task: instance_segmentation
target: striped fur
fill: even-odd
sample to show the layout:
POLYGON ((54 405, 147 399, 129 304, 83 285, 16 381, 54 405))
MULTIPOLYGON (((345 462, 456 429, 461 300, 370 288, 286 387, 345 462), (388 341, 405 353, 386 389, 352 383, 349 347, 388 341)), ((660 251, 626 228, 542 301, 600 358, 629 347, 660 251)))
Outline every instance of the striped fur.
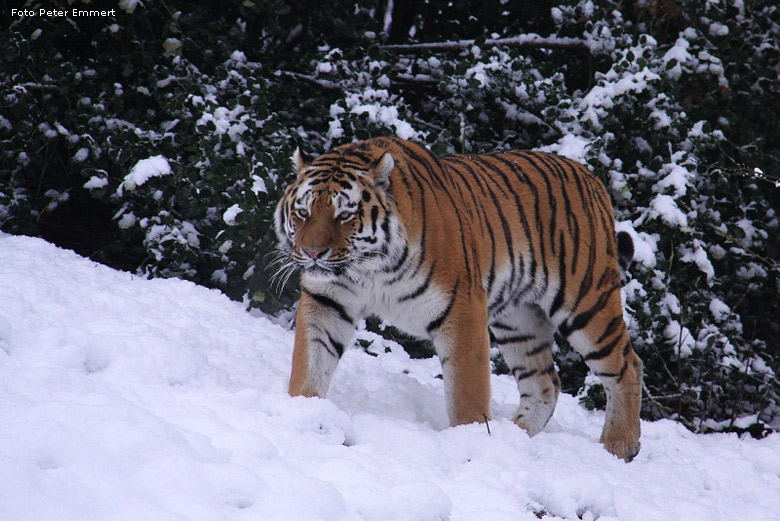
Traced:
POLYGON ((552 360, 553 333, 557 331, 579 352, 607 389, 607 414, 601 440, 608 451, 628 461, 639 451, 642 363, 633 350, 624 323, 620 295, 619 262, 627 263, 634 251, 628 234, 616 238, 611 203, 602 183, 580 164, 554 155, 526 150, 436 157, 419 145, 393 138, 380 138, 342 146, 307 163, 296 153, 298 179, 288 187, 276 210, 276 227, 282 253, 303 269, 290 388, 291 395, 324 396, 344 347, 350 345, 356 322, 371 313, 418 337, 431 339, 442 362, 449 418, 453 425, 485 420, 490 417, 490 332, 515 376, 521 399, 514 421, 533 435, 543 429, 553 412, 561 385, 552 360))

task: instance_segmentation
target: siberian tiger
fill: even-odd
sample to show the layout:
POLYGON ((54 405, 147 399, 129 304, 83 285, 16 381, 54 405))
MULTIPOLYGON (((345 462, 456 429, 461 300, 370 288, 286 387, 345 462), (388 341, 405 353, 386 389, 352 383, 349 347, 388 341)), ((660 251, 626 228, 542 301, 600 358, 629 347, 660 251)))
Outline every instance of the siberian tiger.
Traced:
POLYGON ((437 157, 418 145, 392 137, 347 144, 307 162, 298 150, 293 157, 298 177, 286 190, 275 211, 275 224, 281 253, 302 270, 289 394, 325 397, 338 362, 361 318, 374 313, 414 336, 431 340, 442 365, 448 416, 452 425, 487 421, 490 417, 490 333, 512 372, 520 392, 520 404, 513 421, 532 436, 541 431, 553 414, 561 384, 551 356, 554 331, 569 341, 604 384, 608 400, 601 442, 609 452, 629 462, 639 451, 642 363, 632 348, 624 323, 620 292, 619 262, 631 259, 634 246, 628 233, 615 234, 612 206, 603 184, 582 165, 555 155, 532 151, 510 151, 437 157))

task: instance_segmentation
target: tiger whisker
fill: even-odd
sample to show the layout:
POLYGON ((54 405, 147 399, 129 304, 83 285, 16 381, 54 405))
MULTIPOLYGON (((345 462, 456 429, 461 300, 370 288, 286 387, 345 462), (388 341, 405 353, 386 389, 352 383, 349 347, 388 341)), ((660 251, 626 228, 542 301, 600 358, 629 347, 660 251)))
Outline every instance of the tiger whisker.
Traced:
POLYGON ((276 271, 272 276, 271 279, 273 280, 282 273, 289 268, 292 263, 288 260, 279 266, 279 267, 276 271))
POLYGON ((279 264, 284 263, 289 260, 289 254, 283 251, 279 250, 275 250, 267 253, 264 255, 264 259, 274 256, 266 265, 266 269, 267 269, 279 264))
POLYGON ((345 270, 345 272, 352 282, 357 283, 359 282, 359 278, 357 273, 352 265, 348 265, 345 270))
POLYGON ((275 289, 277 296, 281 294, 290 278, 298 266, 294 261, 288 258, 281 259, 282 264, 270 278, 271 284, 271 289, 275 289))
POLYGON ((287 260, 286 258, 282 257, 281 257, 271 261, 266 264, 266 268, 272 268, 275 266, 284 264, 287 260))
POLYGON ((293 265, 287 272, 281 285, 281 287, 279 291, 281 293, 289 280, 291 276, 295 271, 295 266, 293 265))
POLYGON ((277 258, 276 259, 285 257, 286 253, 278 249, 275 249, 264 254, 262 258, 266 259, 269 257, 274 256, 277 258))

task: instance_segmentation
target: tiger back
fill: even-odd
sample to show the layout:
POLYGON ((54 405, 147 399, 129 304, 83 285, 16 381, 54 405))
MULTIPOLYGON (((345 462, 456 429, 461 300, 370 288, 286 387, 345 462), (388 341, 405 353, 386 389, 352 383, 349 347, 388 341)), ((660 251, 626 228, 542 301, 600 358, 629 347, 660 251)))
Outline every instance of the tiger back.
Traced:
POLYGON ((608 451, 628 461, 639 451, 642 363, 633 350, 623 321, 619 265, 630 258, 634 249, 629 234, 616 236, 611 202, 603 184, 582 165, 565 158, 534 151, 503 151, 486 154, 435 156, 421 146, 395 138, 379 138, 340 147, 307 163, 299 153, 293 158, 299 174, 278 203, 275 218, 280 250, 288 262, 283 268, 301 267, 301 299, 296 317, 296 335, 289 392, 293 395, 325 396, 339 359, 352 339, 356 323, 367 315, 378 315, 409 334, 432 341, 442 365, 448 414, 452 425, 490 419, 490 350, 491 333, 518 385, 520 404, 513 420, 532 436, 542 430, 553 413, 561 385, 552 358, 553 335, 556 331, 577 350, 604 384, 607 394, 607 411, 601 441, 608 451))

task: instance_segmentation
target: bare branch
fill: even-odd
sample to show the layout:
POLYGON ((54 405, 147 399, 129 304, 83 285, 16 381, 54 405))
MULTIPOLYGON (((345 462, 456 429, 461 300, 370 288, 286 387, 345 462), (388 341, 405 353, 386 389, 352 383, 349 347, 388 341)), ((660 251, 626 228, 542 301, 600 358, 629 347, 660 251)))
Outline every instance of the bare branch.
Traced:
POLYGON ((414 75, 401 73, 394 76, 393 79, 403 82, 410 83, 425 85, 437 85, 439 81, 429 75, 419 74, 414 75))
POLYGON ((770 270, 780 273, 780 264, 773 260, 764 257, 755 252, 748 247, 743 245, 740 240, 725 232, 711 223, 708 223, 709 227, 718 235, 734 243, 749 256, 761 262, 770 270))
POLYGON ((26 82, 28 83, 23 83, 13 86, 13 89, 17 91, 22 91, 31 90, 49 92, 56 92, 59 90, 57 86, 36 83, 30 82, 26 82))
POLYGON ((276 72, 277 75, 287 76, 310 83, 326 90, 341 91, 342 89, 337 83, 330 81, 317 78, 312 76, 290 71, 285 71, 281 70, 276 72))
POLYGON ((389 35, 391 31, 393 20, 394 0, 388 0, 385 9, 383 20, 383 32, 387 35, 389 35))
MULTIPOLYGON (((536 34, 528 34, 510 38, 492 39, 484 40, 484 45, 489 47, 502 46, 528 48, 562 49, 584 51, 591 53, 595 51, 587 41, 581 39, 557 37, 543 37, 536 34)), ((476 44, 476 40, 459 40, 459 41, 412 44, 398 44, 381 46, 386 50, 401 53, 415 54, 427 51, 444 52, 457 51, 468 48, 476 44)))

